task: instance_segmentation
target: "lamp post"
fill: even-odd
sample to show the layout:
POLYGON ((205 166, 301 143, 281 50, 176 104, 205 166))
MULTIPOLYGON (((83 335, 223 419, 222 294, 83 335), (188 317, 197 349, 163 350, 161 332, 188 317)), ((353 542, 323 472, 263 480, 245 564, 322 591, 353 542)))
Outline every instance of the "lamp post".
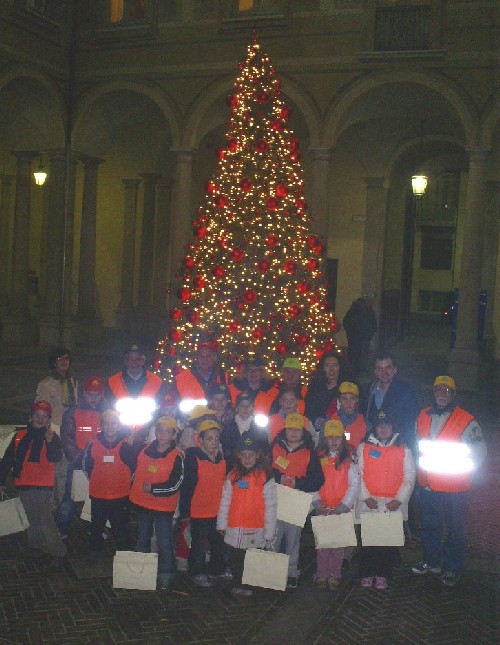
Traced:
POLYGON ((47 176, 47 174, 44 169, 41 156, 40 154, 39 160, 38 167, 33 174, 36 186, 43 186, 45 183, 47 176))

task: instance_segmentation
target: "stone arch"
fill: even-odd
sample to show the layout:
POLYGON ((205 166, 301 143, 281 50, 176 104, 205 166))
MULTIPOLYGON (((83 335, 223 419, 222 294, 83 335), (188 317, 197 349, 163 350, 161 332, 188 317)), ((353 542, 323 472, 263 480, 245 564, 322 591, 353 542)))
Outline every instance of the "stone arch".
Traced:
POLYGON ((371 91, 385 85, 410 84, 421 85, 445 99, 457 116, 463 128, 464 134, 464 145, 472 146, 477 144, 478 130, 477 110, 470 100, 457 89, 446 83, 441 79, 431 75, 420 72, 412 72, 411 76, 404 72, 374 73, 360 80, 355 80, 333 105, 326 119, 324 135, 325 146, 334 146, 342 132, 342 120, 356 102, 371 91))
POLYGON ((156 85, 145 83, 116 81, 97 86, 88 92, 77 102, 73 130, 74 136, 74 140, 78 140, 79 131, 82 125, 82 121, 91 110, 92 106, 96 104, 100 99, 113 92, 131 92, 150 99, 159 109, 163 115, 170 128, 172 139, 172 147, 178 147, 180 139, 180 123, 181 119, 179 110, 172 99, 167 95, 156 85))
POLYGON ((480 141, 480 145, 487 148, 491 147, 493 144, 494 133, 497 126, 500 121, 500 90, 491 96, 483 113, 481 120, 480 141))
MULTIPOLYGON (((232 88, 233 78, 227 77, 214 82, 197 95, 186 115, 185 125, 183 131, 183 148, 196 148, 205 133, 202 130, 201 124, 210 107, 224 96, 229 93, 232 88)), ((321 127, 321 119, 320 112, 316 104, 304 90, 301 86, 291 79, 283 76, 283 93, 290 98, 299 109, 307 127, 312 146, 319 146, 321 127)))

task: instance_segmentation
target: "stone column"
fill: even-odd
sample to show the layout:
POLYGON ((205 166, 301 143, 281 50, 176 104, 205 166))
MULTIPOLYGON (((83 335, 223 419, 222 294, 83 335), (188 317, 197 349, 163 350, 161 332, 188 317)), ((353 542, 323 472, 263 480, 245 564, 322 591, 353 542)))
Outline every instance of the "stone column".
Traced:
POLYGON ((52 345, 62 342, 71 346, 75 343, 75 323, 72 313, 72 281, 74 234, 74 206, 76 171, 76 160, 68 158, 65 150, 50 151, 50 181, 48 182, 47 243, 45 284, 46 290, 43 308, 44 313, 40 325, 40 344, 45 345, 52 345))
POLYGON ((156 194, 156 185, 161 176, 154 173, 140 173, 140 177, 144 180, 143 212, 141 234, 141 248, 139 278, 139 285, 138 304, 143 314, 151 307, 152 299, 153 273, 155 228, 156 194))
POLYGON ((170 220, 171 182, 165 178, 157 184, 157 199, 156 230, 154 256, 153 299, 153 305, 161 317, 165 315, 167 298, 166 297, 166 290, 169 279, 168 270, 168 260, 171 253, 170 234, 170 220))
POLYGON ((117 322, 120 327, 124 329, 128 329, 130 322, 130 317, 133 312, 134 306, 134 280, 135 246, 137 208, 138 187, 140 183, 140 179, 123 179, 124 195, 123 220, 122 274, 121 287, 121 297, 119 306, 117 312, 117 322))
POLYGON ((184 255, 186 245, 191 238, 192 224, 194 214, 192 206, 192 176, 193 150, 189 149, 172 150, 177 156, 174 177, 170 223, 172 252, 170 257, 169 274, 172 280, 174 275, 180 270, 182 259, 184 255))
POLYGON ((483 204, 485 188, 486 162, 489 148, 468 148, 469 160, 465 214, 463 235, 464 239, 461 262, 456 342, 448 357, 448 371, 456 380, 458 388, 477 392, 479 386, 480 355, 477 346, 478 316, 478 307, 479 293, 481 288, 483 223, 484 219, 483 204))
POLYGON ((329 214, 330 174, 330 164, 332 152, 331 148, 310 148, 312 159, 312 179, 311 206, 311 212, 316 233, 326 246, 328 242, 329 214))
POLYGON ((11 153, 17 158, 15 193, 13 245, 11 298, 9 315, 3 319, 2 339, 8 342, 19 343, 32 343, 35 339, 35 325, 29 314, 28 306, 29 298, 29 260, 30 230, 32 175, 32 160, 39 155, 37 151, 18 151, 11 153))
POLYGON ((373 293, 375 297, 374 308, 379 319, 382 293, 382 283, 385 230, 385 222, 387 191, 384 187, 384 178, 365 178, 366 194, 366 219, 364 235, 363 258, 361 284, 362 292, 373 293))
POLYGON ((0 258, 3 258, 0 262, 0 315, 5 314, 8 309, 10 285, 9 278, 10 244, 10 225, 11 203, 11 190, 13 177, 6 174, 0 174, 0 258))
POLYGON ((103 160, 98 158, 85 156, 81 158, 84 165, 84 175, 80 240, 80 251, 78 293, 78 317, 92 319, 96 319, 95 302, 95 275, 96 253, 96 222, 97 200, 97 187, 98 167, 103 160))

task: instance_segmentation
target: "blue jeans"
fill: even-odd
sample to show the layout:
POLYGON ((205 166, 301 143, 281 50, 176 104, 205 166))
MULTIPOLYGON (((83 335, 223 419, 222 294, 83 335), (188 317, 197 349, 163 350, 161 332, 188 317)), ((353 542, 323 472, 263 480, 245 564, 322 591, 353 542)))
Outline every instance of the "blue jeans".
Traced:
POLYGON ((68 463, 65 488, 62 500, 58 508, 56 521, 59 532, 61 536, 67 535, 71 523, 75 514, 75 503, 72 499, 71 495, 74 470, 78 468, 74 460, 68 463))
POLYGON ((424 550, 424 561, 433 568, 442 566, 447 571, 459 574, 464 570, 466 549, 465 540, 465 516, 468 497, 468 492, 454 493, 437 492, 421 488, 419 489, 421 520, 421 534, 424 550), (442 542, 445 528, 447 533, 445 543, 442 542))
POLYGON ((173 529, 172 522, 174 512, 169 512, 157 511, 139 506, 135 506, 137 523, 137 528, 138 534, 136 548, 136 552, 151 553, 151 538, 153 534, 153 528, 156 535, 158 550, 158 575, 173 579, 176 571, 176 567, 173 546, 173 529))

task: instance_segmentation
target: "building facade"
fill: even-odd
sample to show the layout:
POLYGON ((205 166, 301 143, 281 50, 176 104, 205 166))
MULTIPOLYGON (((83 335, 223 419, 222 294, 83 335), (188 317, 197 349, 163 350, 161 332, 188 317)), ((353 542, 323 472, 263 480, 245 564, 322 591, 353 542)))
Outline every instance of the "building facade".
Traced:
POLYGON ((317 233, 326 243, 331 292, 339 320, 361 292, 374 292, 383 340, 403 334, 412 315, 438 317, 458 288, 459 300, 456 342, 449 356, 450 368, 462 387, 477 388, 482 355, 500 359, 500 256, 499 252, 500 114, 498 59, 499 6, 495 0, 99 0, 5 0, 0 7, 0 309, 2 340, 8 342, 87 344, 113 329, 154 338, 162 334, 173 297, 170 290, 191 232, 191 222, 224 140, 229 116, 228 97, 254 29, 283 81, 283 92, 292 110, 291 126, 301 144, 307 196, 317 233), (410 187, 413 174, 429 179, 424 197, 415 198, 410 187), (49 175, 44 186, 34 186, 32 173, 41 164, 49 175), (486 305, 478 316, 480 292, 486 305))

